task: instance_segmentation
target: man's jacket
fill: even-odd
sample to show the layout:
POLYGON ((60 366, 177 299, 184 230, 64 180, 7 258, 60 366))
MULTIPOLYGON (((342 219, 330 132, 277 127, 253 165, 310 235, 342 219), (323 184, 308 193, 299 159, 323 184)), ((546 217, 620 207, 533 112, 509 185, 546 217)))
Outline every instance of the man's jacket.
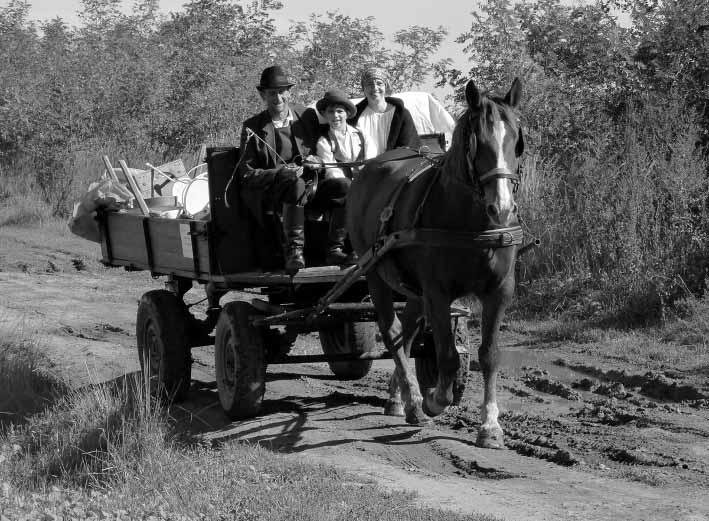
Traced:
MULTIPOLYGON (((283 166, 283 162, 272 152, 276 149, 275 135, 276 131, 268 111, 264 111, 244 121, 240 140, 241 156, 238 173, 240 184, 241 197, 260 222, 262 215, 262 204, 265 192, 272 186, 277 171, 283 166), (248 135, 247 128, 254 132, 260 139, 248 135)), ((319 121, 314 109, 295 104, 289 104, 294 119, 291 125, 291 131, 295 145, 302 158, 314 153, 316 141, 319 134, 319 121)))

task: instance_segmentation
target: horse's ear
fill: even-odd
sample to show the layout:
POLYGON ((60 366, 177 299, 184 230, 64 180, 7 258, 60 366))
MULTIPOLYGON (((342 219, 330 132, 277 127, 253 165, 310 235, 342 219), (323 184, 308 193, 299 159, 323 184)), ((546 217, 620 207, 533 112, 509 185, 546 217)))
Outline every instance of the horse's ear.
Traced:
POLYGON ((480 92, 472 80, 470 80, 466 86, 466 100, 470 109, 473 110, 479 109, 481 105, 481 97, 480 92))
POLYGON ((522 92, 522 84, 520 79, 516 77, 513 82, 511 87, 504 99, 505 103, 509 105, 514 108, 518 106, 521 100, 522 92))
POLYGON ((515 153, 517 157, 519 157, 523 154, 524 150, 524 141, 522 128, 520 127, 518 131, 518 139, 515 148, 515 153))

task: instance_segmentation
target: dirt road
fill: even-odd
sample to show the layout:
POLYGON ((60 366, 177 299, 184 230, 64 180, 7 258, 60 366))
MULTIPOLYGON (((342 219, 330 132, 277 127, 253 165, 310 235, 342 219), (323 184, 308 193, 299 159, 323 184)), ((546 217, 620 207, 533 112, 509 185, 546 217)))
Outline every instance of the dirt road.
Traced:
MULTIPOLYGON (((452 407, 429 428, 413 428, 397 418, 381 415, 391 362, 379 361, 362 381, 344 382, 332 378, 325 364, 270 367, 263 414, 249 421, 229 422, 221 412, 216 392, 211 348, 195 349, 191 398, 175 411, 194 435, 215 443, 235 438, 343 468, 367 476, 394 490, 415 490, 421 503, 466 512, 482 512, 512 520, 708 520, 709 516, 709 370, 653 370, 597 355, 603 346, 553 343, 526 332, 522 326, 503 331, 504 359, 499 398, 508 449, 499 451, 477 449, 472 443, 479 423, 480 373, 472 370, 461 406, 452 407)), ((145 273, 103 268, 98 262, 98 246, 67 235, 51 236, 11 228, 0 231, 0 333, 11 331, 36 340, 55 362, 55 371, 76 385, 113 379, 138 368, 135 344, 135 311, 140 294, 163 285, 145 273)), ((301 337, 294 349, 301 352, 317 352, 317 336, 301 337)), ((185 298, 196 302, 203 296, 198 288, 185 298)))

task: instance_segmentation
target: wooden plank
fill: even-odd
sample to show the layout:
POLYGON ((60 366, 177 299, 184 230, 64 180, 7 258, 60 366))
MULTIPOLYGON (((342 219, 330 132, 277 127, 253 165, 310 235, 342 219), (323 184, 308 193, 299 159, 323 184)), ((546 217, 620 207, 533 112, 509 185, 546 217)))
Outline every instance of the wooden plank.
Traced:
POLYGON ((120 184, 120 182, 113 167, 112 166, 108 157, 104 155, 102 158, 108 174, 111 178, 116 184, 120 184))
POLYGON ((203 221, 193 221, 185 219, 167 219, 156 217, 145 218, 138 213, 116 212, 108 212, 106 220, 106 239, 111 241, 112 250, 109 265, 129 266, 164 274, 172 274, 205 280, 209 278, 208 268, 210 264, 209 249, 206 233, 207 223, 203 221), (187 240, 183 242, 182 232, 189 234, 191 222, 197 235, 187 235, 187 240), (195 272, 194 254, 201 272, 195 272))
POLYGON ((142 194, 133 177, 127 165, 124 160, 119 160, 119 164, 124 174, 133 193, 144 216, 148 216, 149 212, 148 208, 143 198, 142 194))
POLYGON ((154 270, 159 271, 165 269, 178 269, 192 272, 194 276, 209 275, 209 247, 205 232, 206 222, 183 219, 159 219, 151 218, 149 221, 154 260, 154 270), (196 234, 191 234, 192 226, 196 234))
POLYGON ((335 266, 325 266, 301 269, 292 277, 283 271, 263 272, 258 271, 224 274, 225 283, 263 285, 289 285, 323 283, 333 283, 339 281, 349 270, 340 268, 335 266))
POLYGON ((133 264, 140 267, 147 268, 149 265, 147 252, 143 234, 143 219, 140 215, 134 214, 114 212, 110 212, 106 214, 106 220, 107 238, 110 242, 112 249, 112 255, 111 264, 124 265, 129 265, 133 264))

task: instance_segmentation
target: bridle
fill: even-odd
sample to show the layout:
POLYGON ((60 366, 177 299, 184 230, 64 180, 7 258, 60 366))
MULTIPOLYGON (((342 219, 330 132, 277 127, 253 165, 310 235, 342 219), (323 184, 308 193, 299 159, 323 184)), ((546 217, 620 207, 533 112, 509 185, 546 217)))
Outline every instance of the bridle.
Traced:
MULTIPOLYGON (((521 176, 521 161, 518 161, 516 172, 511 171, 508 167, 495 167, 488 170, 481 174, 477 174, 477 170, 475 166, 475 158, 477 154, 477 138, 475 132, 472 131, 471 140, 475 140, 475 146, 469 146, 466 156, 468 167, 468 172, 472 185, 478 187, 481 195, 484 193, 484 186, 489 182, 496 179, 511 179, 513 186, 512 194, 516 194, 519 188, 521 176)), ((518 143, 516 147, 519 152, 516 156, 520 158, 522 146, 518 143)), ((521 129, 518 134, 518 142, 521 138, 521 129)))

